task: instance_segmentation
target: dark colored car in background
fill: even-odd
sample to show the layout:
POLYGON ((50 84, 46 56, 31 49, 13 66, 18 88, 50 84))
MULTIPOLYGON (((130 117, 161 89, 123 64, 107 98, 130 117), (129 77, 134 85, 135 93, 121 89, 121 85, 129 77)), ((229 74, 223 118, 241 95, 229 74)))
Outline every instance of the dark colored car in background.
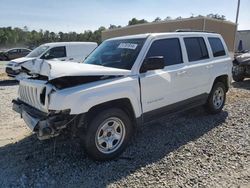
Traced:
POLYGON ((31 52, 31 50, 26 48, 14 48, 1 52, 0 53, 0 60, 5 61, 6 61, 18 58, 23 57, 27 55, 31 52))

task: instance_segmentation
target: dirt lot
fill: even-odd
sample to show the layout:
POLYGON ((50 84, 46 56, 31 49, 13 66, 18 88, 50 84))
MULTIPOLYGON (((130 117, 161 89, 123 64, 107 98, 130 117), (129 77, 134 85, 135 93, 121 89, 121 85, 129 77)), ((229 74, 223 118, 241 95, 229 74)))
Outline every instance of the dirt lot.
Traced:
POLYGON ((9 80, 10 79, 7 75, 4 70, 5 70, 5 66, 7 63, 7 61, 0 61, 0 81, 5 80, 9 80))
POLYGON ((14 81, 0 82, 0 181, 0 187, 106 187, 185 187, 250 187, 250 79, 240 84, 234 83, 228 95, 228 100, 223 112, 217 115, 207 115, 202 108, 193 109, 189 111, 165 117, 156 122, 145 125, 138 130, 131 145, 121 157, 114 161, 102 163, 94 162, 87 158, 78 141, 71 138, 59 137, 53 140, 45 141, 39 141, 29 131, 18 115, 11 110, 11 100, 16 97, 18 85, 14 81))

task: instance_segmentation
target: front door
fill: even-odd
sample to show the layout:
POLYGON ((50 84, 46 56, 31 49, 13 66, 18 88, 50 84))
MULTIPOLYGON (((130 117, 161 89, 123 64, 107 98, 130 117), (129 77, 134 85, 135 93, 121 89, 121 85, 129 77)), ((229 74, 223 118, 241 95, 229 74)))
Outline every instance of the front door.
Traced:
POLYGON ((59 47, 54 47, 50 49, 43 55, 42 59, 57 59, 63 61, 65 61, 67 56, 66 51, 66 47, 64 46, 57 46, 59 47))
POLYGON ((187 76, 186 68, 183 62, 182 52, 179 38, 169 38, 167 39, 158 39, 152 42, 151 46, 147 53, 146 58, 156 56, 164 56, 165 66, 163 70, 155 70, 140 74, 141 90, 141 96, 143 113, 148 113, 152 112, 152 114, 169 105, 181 101, 187 97, 185 91, 187 86, 184 84, 187 76))

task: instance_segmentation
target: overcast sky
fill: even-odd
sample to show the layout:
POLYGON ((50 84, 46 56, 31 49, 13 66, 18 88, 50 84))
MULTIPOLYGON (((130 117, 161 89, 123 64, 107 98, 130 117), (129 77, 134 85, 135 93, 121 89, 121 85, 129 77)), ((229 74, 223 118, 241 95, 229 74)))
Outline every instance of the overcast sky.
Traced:
MULTIPOLYGON (((40 30, 38 29, 48 30, 56 32, 61 31, 66 32, 71 31, 82 32, 85 30, 95 30, 102 26, 109 27, 110 24, 120 25, 125 26, 131 18, 135 17, 139 19, 144 19, 151 21, 158 17, 165 18, 168 16, 175 18, 179 16, 184 17, 189 17, 193 14, 195 16, 200 14, 205 15, 212 13, 216 14, 225 15, 227 19, 234 22, 236 13, 237 0, 87 0, 16 0, 0 0, 0 4, 1 8, 0 13, 0 27, 10 26, 15 27, 21 27, 28 26, 29 29, 40 30)), ((241 0, 241 3, 239 19, 239 29, 242 30, 250 29, 250 13, 249 9, 250 5, 250 0, 241 0)))

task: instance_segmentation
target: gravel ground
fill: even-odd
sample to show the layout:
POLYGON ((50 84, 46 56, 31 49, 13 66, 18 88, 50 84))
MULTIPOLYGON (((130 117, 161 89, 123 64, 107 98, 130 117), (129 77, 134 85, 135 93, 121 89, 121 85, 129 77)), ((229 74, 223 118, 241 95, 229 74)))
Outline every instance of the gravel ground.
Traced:
POLYGON ((0 73, 4 72, 5 65, 10 61, 0 61, 0 73))
POLYGON ((5 72, 5 67, 8 62, 9 61, 0 61, 0 81, 7 80, 14 80, 7 76, 7 74, 5 72))
POLYGON ((10 82, 0 84, 0 160, 0 187, 146 187, 250 187, 250 79, 240 84, 234 83, 228 95, 228 99, 223 112, 217 115, 207 115, 201 107, 163 118, 139 128, 131 145, 117 160, 103 163, 94 162, 87 158, 78 141, 71 138, 59 137, 55 139, 46 141, 39 141, 31 134, 17 114, 11 110, 11 100, 16 97, 17 87, 16 83, 10 82))

